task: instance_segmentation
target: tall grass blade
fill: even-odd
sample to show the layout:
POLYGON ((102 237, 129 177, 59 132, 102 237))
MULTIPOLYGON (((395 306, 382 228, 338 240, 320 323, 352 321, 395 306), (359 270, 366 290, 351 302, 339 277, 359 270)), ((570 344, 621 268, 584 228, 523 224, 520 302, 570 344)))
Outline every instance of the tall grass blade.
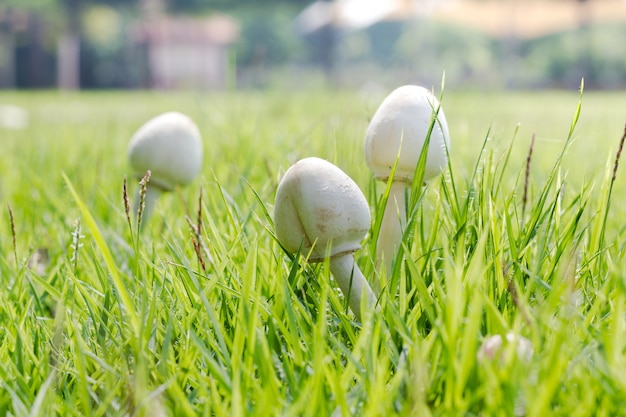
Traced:
POLYGON ((81 212, 86 225, 92 236, 104 260, 119 298, 120 303, 123 308, 123 313, 129 318, 130 324, 135 333, 138 334, 140 327, 138 318, 125 285, 120 275, 110 250, 100 231, 98 225, 88 209, 74 188, 70 180, 64 172, 63 177, 66 184, 81 212))

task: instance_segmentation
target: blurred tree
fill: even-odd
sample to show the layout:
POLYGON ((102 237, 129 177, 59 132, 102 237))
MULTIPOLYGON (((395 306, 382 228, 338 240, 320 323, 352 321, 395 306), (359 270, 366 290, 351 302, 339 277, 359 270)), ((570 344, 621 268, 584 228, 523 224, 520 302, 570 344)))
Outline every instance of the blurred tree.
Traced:
POLYGON ((3 75, 2 85, 8 87, 16 87, 31 86, 44 87, 49 85, 48 79, 49 75, 46 70, 49 66, 48 58, 51 54, 48 39, 50 35, 47 22, 42 16, 54 13, 53 2, 44 0, 39 1, 29 0, 22 1, 18 0, 5 0, 0 3, 0 20, 2 24, 0 30, 1 41, 0 46, 0 55, 5 56, 0 65, 0 71, 3 75))
MULTIPOLYGON (((97 4, 119 7, 134 8, 139 0, 3 0, 1 7, 8 11, 26 13, 35 17, 34 22, 46 22, 47 26, 54 28, 56 43, 56 63, 57 85, 64 89, 75 89, 80 87, 80 53, 83 34, 81 22, 84 11, 90 6, 97 4)), ((35 48, 44 42, 41 29, 28 31, 29 39, 24 40, 25 44, 35 48)), ((41 65, 32 69, 34 71, 44 71, 48 69, 48 65, 41 65)))
POLYGON ((235 49, 239 76, 244 85, 257 87, 265 85, 268 81, 267 77, 273 68, 287 63, 295 58, 299 51, 301 45, 293 27, 293 17, 295 13, 284 7, 268 8, 256 6, 237 11, 237 18, 242 28, 241 35, 235 49))
POLYGON ((592 64, 592 51, 591 42, 592 44, 590 25, 591 27, 592 21, 591 14, 588 9, 588 0, 575 0, 578 4, 578 26, 580 37, 580 51, 578 64, 581 68, 582 76, 587 79, 591 78, 593 69, 592 64))

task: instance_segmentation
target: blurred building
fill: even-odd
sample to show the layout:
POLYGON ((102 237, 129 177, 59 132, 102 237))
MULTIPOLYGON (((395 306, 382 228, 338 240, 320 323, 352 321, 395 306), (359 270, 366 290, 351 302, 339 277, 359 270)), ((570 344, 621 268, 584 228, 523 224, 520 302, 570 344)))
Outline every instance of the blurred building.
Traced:
POLYGON ((446 7, 438 8, 431 13, 431 17, 438 20, 467 26, 487 33, 497 37, 513 36, 526 39, 530 39, 576 28, 590 23, 626 22, 626 2, 622 0, 530 0, 518 1, 484 0, 479 2, 459 1, 452 2, 446 7))
POLYGON ((465 25, 488 33, 495 36, 508 36, 512 32, 523 38, 531 38, 574 28, 585 22, 626 22, 626 2, 622 0, 485 0, 478 1, 462 0, 344 0, 322 1, 318 0, 312 3, 297 16, 296 25, 301 33, 310 33, 330 25, 346 30, 358 30, 385 20, 405 20, 419 17, 465 25))
POLYGON ((158 88, 221 89, 226 87, 233 72, 230 48, 238 40, 240 30, 238 22, 222 13, 203 18, 159 16, 139 21, 123 21, 120 15, 115 16, 120 24, 110 43, 93 41, 88 34, 98 32, 97 28, 89 28, 83 19, 82 30, 69 39, 63 31, 59 32, 57 23, 43 15, 23 10, 14 10, 0 6, 0 88, 158 88))
POLYGON ((138 24, 132 29, 133 41, 145 47, 147 52, 150 87, 161 89, 180 88, 192 88, 209 89, 224 88, 227 84, 231 69, 229 47, 239 38, 239 26, 236 21, 226 15, 215 15, 204 19, 165 16, 138 24))

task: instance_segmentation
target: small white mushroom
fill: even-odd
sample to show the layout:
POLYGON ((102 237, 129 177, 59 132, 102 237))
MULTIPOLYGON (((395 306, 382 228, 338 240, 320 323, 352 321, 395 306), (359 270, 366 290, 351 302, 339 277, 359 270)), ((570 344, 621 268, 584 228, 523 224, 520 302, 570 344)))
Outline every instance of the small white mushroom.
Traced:
POLYGON ((486 359, 493 360, 497 358, 501 361, 504 360, 504 355, 506 351, 504 345, 515 344, 515 354, 521 359, 527 362, 532 358, 534 351, 532 343, 529 339, 511 332, 506 334, 506 343, 504 343, 501 335, 497 334, 486 338, 480 347, 477 354, 477 358, 480 362, 486 359))
POLYGON ((422 87, 413 85, 405 85, 394 90, 382 103, 374 115, 367 129, 365 140, 365 161, 377 180, 388 181, 393 167, 397 163, 377 243, 377 258, 387 267, 387 273, 391 273, 391 268, 407 222, 405 194, 409 192, 420 156, 425 144, 431 124, 435 121, 430 137, 427 153, 423 181, 431 179, 444 170, 447 164, 449 143, 449 133, 445 116, 436 97, 428 90, 422 87))
POLYGON ((20 130, 28 127, 29 123, 29 113, 23 108, 15 105, 7 104, 0 104, 0 128, 11 130, 20 130))
POLYGON ((361 249, 360 243, 370 228, 370 213, 367 201, 359 188, 349 176, 330 162, 314 157, 299 160, 287 170, 278 187, 275 200, 274 217, 276 235, 282 246, 291 253, 301 252, 306 254, 310 253, 309 262, 320 262, 328 256, 331 272, 343 293, 347 297, 349 306, 359 321, 362 316, 361 305, 366 309, 375 307, 376 299, 367 281, 355 263, 353 252, 361 249))
MULTIPOLYGON (((203 156, 203 149, 201 136, 198 127, 188 116, 177 112, 167 112, 147 121, 132 137, 128 146, 128 157, 135 177, 140 180, 150 169, 151 175, 146 189, 145 206, 142 217, 142 225, 146 224, 152 214, 156 200, 162 192, 171 191, 178 186, 184 186, 191 182, 201 171, 203 156)), ((137 212, 138 196, 135 201, 135 213, 137 212)))

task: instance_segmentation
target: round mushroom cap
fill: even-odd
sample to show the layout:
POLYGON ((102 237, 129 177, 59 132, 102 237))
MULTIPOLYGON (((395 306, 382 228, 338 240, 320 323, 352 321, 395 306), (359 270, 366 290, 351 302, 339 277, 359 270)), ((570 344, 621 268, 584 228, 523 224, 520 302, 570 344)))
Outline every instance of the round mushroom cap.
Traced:
POLYGON ((299 160, 287 170, 278 187, 275 200, 274 215, 275 229, 278 240, 289 252, 296 253, 301 247, 304 254, 315 244, 309 261, 319 261, 325 258, 329 244, 331 257, 353 252, 361 249, 360 242, 368 232, 370 225, 370 214, 367 200, 355 182, 343 171, 331 163, 322 159, 312 157, 299 160))
POLYGON ((498 334, 488 337, 484 340, 477 353, 477 359, 482 360, 487 359, 491 360, 498 359, 503 360, 506 352, 504 345, 509 344, 516 343, 516 347, 515 352, 517 356, 527 362, 531 360, 534 353, 534 349, 531 341, 525 337, 510 332, 506 334, 506 343, 500 334, 498 334), (499 353, 499 357, 495 356, 499 353))
POLYGON ((420 155, 430 128, 432 116, 439 109, 435 123, 430 138, 424 175, 424 180, 428 180, 442 172, 447 163, 447 148, 449 148, 449 132, 444 113, 436 97, 428 89, 410 84, 395 89, 382 103, 374 115, 367 129, 365 141, 365 158, 370 169, 378 179, 387 180, 397 159, 398 163, 395 173, 394 180, 411 182, 413 178, 420 155))
POLYGON ((201 171, 203 155, 202 139, 198 128, 194 122, 186 115, 176 112, 167 112, 148 121, 132 136, 128 148, 128 157, 136 178, 142 178, 147 170, 151 171, 150 183, 168 191, 180 185, 185 185, 191 182, 201 171))

